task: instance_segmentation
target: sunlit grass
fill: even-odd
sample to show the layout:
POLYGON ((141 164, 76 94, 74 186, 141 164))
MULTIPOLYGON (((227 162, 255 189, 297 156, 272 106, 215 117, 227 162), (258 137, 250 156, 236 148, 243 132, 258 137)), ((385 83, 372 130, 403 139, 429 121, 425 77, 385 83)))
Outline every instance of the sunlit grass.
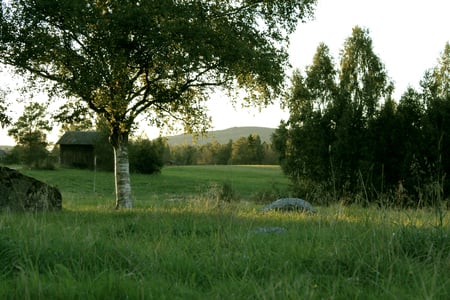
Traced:
MULTIPOLYGON (((164 168, 161 174, 152 175, 132 174, 131 178, 133 198, 136 205, 144 207, 156 202, 173 199, 184 199, 206 194, 216 187, 228 183, 237 194, 240 199, 251 199, 257 192, 274 190, 281 191, 287 196, 289 183, 287 178, 283 176, 279 166, 228 166, 218 165, 216 166, 176 166, 164 168)), ((55 171, 22 170, 23 172, 60 188, 63 194, 64 201, 63 205, 69 205, 73 202, 99 203, 102 205, 109 202, 114 206, 114 178, 111 172, 98 172, 82 170, 59 169, 55 171)))

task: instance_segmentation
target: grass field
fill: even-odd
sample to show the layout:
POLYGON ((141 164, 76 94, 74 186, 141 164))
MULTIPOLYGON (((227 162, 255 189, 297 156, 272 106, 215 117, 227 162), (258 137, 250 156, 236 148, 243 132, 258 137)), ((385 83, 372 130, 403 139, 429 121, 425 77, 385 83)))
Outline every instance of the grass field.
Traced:
MULTIPOLYGON (((193 197, 197 198, 201 196, 211 198, 215 198, 225 184, 230 186, 238 199, 247 200, 257 200, 265 194, 277 194, 289 196, 289 183, 278 166, 230 166, 219 165, 215 166, 176 166, 164 168, 161 174, 151 175, 132 174, 131 178, 135 207, 145 207, 169 200, 185 200, 193 197)), ((66 169, 57 169, 56 171, 34 170, 22 170, 22 172, 56 186, 61 190, 64 199, 63 206, 67 208, 73 207, 77 209, 80 205, 114 207, 114 173, 66 169)))
POLYGON ((51 213, 0 213, 0 299, 450 299, 450 219, 446 211, 440 214, 432 209, 402 211, 340 206, 318 207, 318 213, 313 215, 298 213, 259 213, 260 204, 254 203, 255 196, 264 193, 288 193, 288 182, 276 167, 200 166, 165 168, 162 174, 156 176, 132 175, 136 208, 131 211, 114 211, 113 174, 78 170, 24 171, 30 175, 58 186, 64 195, 63 211, 51 213), (240 201, 224 202, 217 199, 217 191, 225 181, 230 184, 240 201), (279 232, 260 232, 260 228, 281 228, 279 232))

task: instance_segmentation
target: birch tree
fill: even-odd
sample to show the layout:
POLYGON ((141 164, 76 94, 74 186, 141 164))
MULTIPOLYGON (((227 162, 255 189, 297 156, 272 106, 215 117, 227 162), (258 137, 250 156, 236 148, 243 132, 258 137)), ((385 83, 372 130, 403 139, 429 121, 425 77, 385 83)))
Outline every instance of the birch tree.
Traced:
POLYGON ((0 62, 12 66, 17 70, 33 79, 41 78, 53 83, 53 88, 75 98, 86 107, 107 120, 110 138, 115 153, 116 207, 132 208, 132 198, 127 147, 129 134, 138 117, 144 117, 151 123, 160 127, 167 125, 170 120, 181 120, 187 131, 199 130, 209 123, 204 102, 212 88, 221 87, 231 92, 238 90, 245 91, 249 104, 266 105, 281 91, 288 56, 286 50, 289 34, 294 31, 298 22, 307 19, 313 11, 316 0, 221 0, 162 0, 158 1, 142 0, 3 0, 1 13, 0 62))

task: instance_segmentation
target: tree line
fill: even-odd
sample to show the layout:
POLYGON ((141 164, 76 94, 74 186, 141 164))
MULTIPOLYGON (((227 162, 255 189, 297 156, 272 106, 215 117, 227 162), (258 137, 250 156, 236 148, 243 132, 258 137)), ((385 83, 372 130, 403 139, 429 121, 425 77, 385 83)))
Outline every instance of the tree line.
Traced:
MULTIPOLYGON (((246 137, 241 137, 234 141, 230 139, 228 143, 222 144, 216 141, 201 145, 169 145, 166 138, 162 137, 152 140, 142 137, 131 137, 129 144, 130 172, 149 174, 159 173, 164 165, 212 165, 217 164, 221 165, 232 164, 277 164, 277 154, 273 151, 270 143, 262 142, 259 134, 251 134, 246 137)), ((47 133, 52 127, 52 120, 48 119, 49 114, 45 105, 35 102, 31 102, 26 106, 22 115, 15 122, 11 123, 8 132, 16 141, 16 146, 3 158, 3 162, 9 164, 22 164, 31 168, 38 168, 53 169, 58 161, 58 147, 52 147, 47 140, 47 133)), ((62 131, 76 130, 81 131, 97 131, 99 136, 95 143, 94 148, 98 168, 105 171, 114 171, 114 155, 113 150, 108 141, 108 130, 104 120, 99 119, 94 124, 91 119, 84 119, 77 122, 62 123, 62 131)))
MULTIPOLYGON (((262 141, 259 135, 255 134, 251 134, 246 137, 241 137, 234 141, 230 139, 228 143, 222 144, 215 141, 202 145, 191 145, 185 144, 169 145, 166 138, 160 137, 153 140, 142 137, 131 137, 129 144, 129 149, 130 171, 135 173, 150 174, 159 173, 164 166, 179 165, 250 165, 277 164, 278 162, 276 153, 272 149, 271 144, 262 141)), ((108 138, 104 132, 101 139, 95 145, 97 160, 101 169, 107 171, 112 171, 114 168, 114 164, 113 148, 106 142, 108 138)))
POLYGON ((450 171, 450 117, 450 44, 446 44, 436 66, 427 71, 420 82, 420 91, 409 86, 399 100, 393 99, 394 84, 388 76, 384 65, 374 51, 368 30, 356 26, 351 35, 344 43, 340 58, 339 67, 336 66, 327 46, 319 44, 311 65, 302 70, 294 71, 290 88, 286 95, 284 102, 290 113, 289 120, 281 122, 272 139, 283 170, 290 178, 299 195, 307 195, 318 202, 343 201, 349 203, 364 203, 375 202, 409 206, 429 205, 445 199, 450 193, 450 180, 447 175, 450 171))
POLYGON ((228 143, 222 144, 216 141, 208 143, 204 145, 173 145, 169 147, 170 158, 174 163, 184 165, 225 165, 229 164, 240 165, 251 165, 274 164, 278 164, 277 155, 273 150, 270 143, 262 142, 260 136, 256 134, 251 134, 247 137, 243 136, 234 141, 230 139, 228 143))

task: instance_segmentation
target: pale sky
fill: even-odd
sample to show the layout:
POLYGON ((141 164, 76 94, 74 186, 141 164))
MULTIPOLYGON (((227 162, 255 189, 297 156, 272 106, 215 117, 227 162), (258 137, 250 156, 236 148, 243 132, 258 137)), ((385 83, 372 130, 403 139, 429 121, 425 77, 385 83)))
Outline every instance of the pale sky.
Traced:
MULTIPOLYGON (((350 36, 354 25, 369 29, 369 34, 373 41, 374 50, 386 67, 388 74, 395 83, 395 90, 394 95, 397 100, 409 85, 417 88, 426 70, 435 66, 438 58, 444 49, 446 42, 450 42, 450 0, 319 0, 314 19, 298 26, 297 31, 291 36, 290 55, 290 62, 293 68, 298 68, 302 69, 311 64, 313 56, 319 43, 323 42, 329 47, 337 65, 339 61, 339 54, 346 38, 350 36)), ((214 98, 209 105, 214 129, 218 130, 238 126, 251 126, 278 127, 281 119, 287 119, 288 114, 280 109, 278 103, 260 111, 256 109, 252 110, 239 108, 234 109, 226 99, 214 98)), ((0 145, 13 144, 13 140, 7 136, 7 130, 0 129, 0 145)), ((152 139, 160 132, 156 129, 141 129, 152 139)), ((48 138, 52 142, 57 141, 57 136, 52 136, 48 138)))
MULTIPOLYGON (((386 67, 388 74, 395 83, 394 97, 398 100, 409 85, 417 88, 426 70, 435 66, 438 58, 444 49, 446 42, 450 42, 450 0, 319 0, 314 20, 299 25, 297 30, 290 38, 290 60, 292 67, 302 69, 311 64, 318 45, 323 41, 329 48, 337 66, 339 62, 339 54, 343 47, 344 41, 351 35, 353 27, 358 26, 369 29, 369 34, 372 39, 374 50, 386 67)), ((275 105, 261 111, 236 111, 229 107, 221 105, 217 113, 213 112, 216 129, 222 129, 234 126, 257 126, 278 127, 280 120, 288 118, 288 113, 280 110, 279 105, 275 105)))

